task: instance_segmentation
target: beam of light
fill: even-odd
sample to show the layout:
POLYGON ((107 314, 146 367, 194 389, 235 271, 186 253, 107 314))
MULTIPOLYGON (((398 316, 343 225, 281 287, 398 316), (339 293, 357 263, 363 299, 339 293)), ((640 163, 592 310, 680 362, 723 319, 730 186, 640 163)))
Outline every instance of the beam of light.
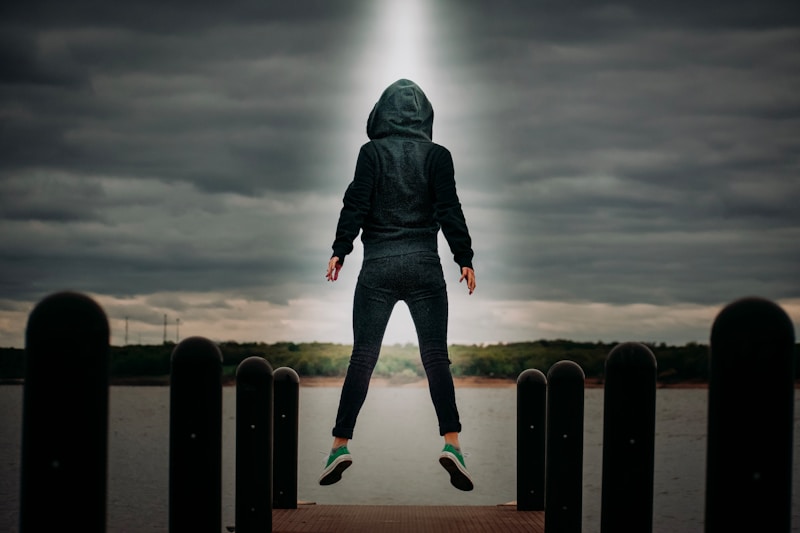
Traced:
POLYGON ((407 78, 419 84, 432 100, 442 82, 442 75, 436 72, 442 68, 436 64, 439 51, 443 49, 441 25, 434 32, 433 15, 430 2, 425 0, 379 0, 367 4, 349 54, 350 71, 347 75, 348 102, 342 110, 345 115, 342 123, 348 135, 353 131, 363 140, 365 120, 371 108, 385 88, 398 79, 407 78))
MULTIPOLYGON (((341 194, 352 174, 359 145, 367 141, 365 130, 367 116, 385 88, 398 79, 405 78, 418 83, 432 101, 436 111, 436 102, 432 100, 441 77, 436 75, 436 56, 442 48, 441 20, 435 32, 430 0, 373 0, 364 3, 364 8, 354 26, 344 53, 343 63, 346 67, 340 82, 344 95, 337 120, 339 134, 334 141, 331 170, 340 175, 341 189, 337 194, 341 194)), ((384 338, 384 344, 417 342, 414 326, 406 307, 399 304, 394 310, 384 338)), ((358 273, 351 272, 353 283, 358 273)), ((434 138, 437 130, 434 122, 434 138)), ((352 259, 350 265, 358 265, 352 259)))
POLYGON ((409 78, 424 86, 426 81, 430 81, 431 67, 427 59, 431 57, 438 43, 432 42, 430 28, 430 13, 426 8, 427 4, 422 0, 385 0, 374 4, 378 9, 373 35, 365 45, 366 49, 372 52, 365 58, 367 65, 366 72, 373 81, 378 84, 378 90, 400 78, 409 78))
POLYGON ((351 155, 364 140, 366 117, 384 89, 399 79, 404 78, 417 82, 431 101, 436 115, 434 123, 434 141, 439 141, 457 152, 461 147, 469 155, 471 139, 466 138, 466 130, 477 130, 472 120, 479 108, 472 101, 482 85, 475 77, 474 64, 466 54, 468 38, 459 28, 459 5, 448 0, 376 0, 363 3, 354 16, 350 31, 342 37, 335 59, 338 69, 333 73, 331 87, 336 97, 336 105, 331 118, 336 127, 337 134, 327 147, 331 156, 326 159, 334 166, 326 169, 325 175, 329 176, 341 169, 349 175, 352 171, 351 155))
MULTIPOLYGON (((365 132, 367 116, 385 88, 399 79, 405 78, 416 82, 431 100, 435 113, 432 139, 450 149, 456 162, 462 200, 469 202, 469 181, 488 175, 477 166, 486 164, 481 155, 489 143, 486 138, 485 129, 476 124, 476 88, 474 63, 465 54, 466 35, 458 31, 458 3, 446 0, 375 0, 365 2, 349 34, 343 38, 338 64, 343 65, 334 78, 337 100, 334 120, 336 132, 326 149, 330 150, 321 183, 327 188, 337 181, 333 194, 339 199, 352 175, 359 147, 367 140, 365 132), (480 133, 481 150, 474 150, 476 132, 480 133)), ((401 304, 395 308, 384 338, 384 344, 417 342, 414 326, 406 307, 401 304)), ((354 289, 343 277, 338 288, 350 292, 354 289)), ((458 275, 456 267, 447 270, 447 276, 458 275)), ((330 215, 330 225, 335 226, 337 212, 330 215)), ((354 286, 356 274, 352 272, 349 278, 354 286)), ((355 257, 348 261, 350 265, 358 265, 355 257)), ((455 290, 463 288, 450 279, 455 290)), ((440 243, 440 250, 449 249, 444 243, 440 243)), ((342 326, 350 327, 348 321, 342 321, 342 326)), ((354 256, 360 251, 357 244, 354 256)), ((343 309, 343 316, 351 316, 343 309)))

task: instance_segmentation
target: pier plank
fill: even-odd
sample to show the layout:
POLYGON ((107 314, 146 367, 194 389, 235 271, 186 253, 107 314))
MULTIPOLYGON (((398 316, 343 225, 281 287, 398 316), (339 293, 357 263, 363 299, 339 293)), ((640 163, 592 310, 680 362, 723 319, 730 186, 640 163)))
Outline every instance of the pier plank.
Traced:
POLYGON ((544 531, 544 511, 518 511, 514 505, 483 506, 403 506, 381 505, 301 505, 296 509, 273 509, 273 532, 280 533, 322 532, 327 533, 400 533, 495 532, 500 531, 512 533, 517 532, 533 533, 544 531))

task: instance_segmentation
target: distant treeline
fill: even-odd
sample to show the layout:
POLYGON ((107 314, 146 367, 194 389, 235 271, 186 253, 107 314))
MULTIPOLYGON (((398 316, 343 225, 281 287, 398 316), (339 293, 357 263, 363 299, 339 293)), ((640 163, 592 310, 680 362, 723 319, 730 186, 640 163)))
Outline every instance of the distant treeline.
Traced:
MULTIPOLYGON (((546 373, 553 364, 561 360, 570 360, 580 364, 588 380, 603 380, 605 358, 617 343, 589 342, 578 342, 566 340, 539 340, 539 341, 482 345, 450 345, 453 375, 504 378, 515 378, 524 370, 534 368, 546 373)), ((234 376, 238 363, 250 356, 264 357, 273 368, 290 367, 301 376, 345 376, 351 345, 312 342, 308 343, 277 342, 273 344, 224 342, 219 344, 223 359, 223 372, 226 377, 234 376)), ((170 373, 170 358, 175 345, 169 342, 161 345, 131 345, 110 347, 110 373, 112 378, 165 378, 170 373)), ((708 379, 709 346, 690 342, 682 347, 663 344, 647 344, 656 357, 660 382, 702 382, 708 379)), ((417 345, 407 344, 384 346, 374 374, 379 377, 392 377, 411 378, 424 376, 417 345)), ((0 379, 19 379, 24 377, 24 349, 0 348, 0 379)))

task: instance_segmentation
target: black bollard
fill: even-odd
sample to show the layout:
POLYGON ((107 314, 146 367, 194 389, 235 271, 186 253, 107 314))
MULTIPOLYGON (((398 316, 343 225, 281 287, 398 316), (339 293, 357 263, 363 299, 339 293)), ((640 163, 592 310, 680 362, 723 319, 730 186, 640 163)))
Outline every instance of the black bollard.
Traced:
POLYGON ((548 388, 547 411, 545 519, 545 532, 569 533, 581 531, 582 521, 582 502, 584 391, 585 374, 576 362, 563 360, 553 365, 547 375, 548 388))
POLYGON ((613 533, 620 532, 643 533, 652 532, 653 504, 655 419, 657 365, 655 356, 647 346, 637 343, 622 343, 613 348, 607 358, 605 366, 601 525, 601 532, 613 533))
POLYGON ((297 509, 298 475, 299 393, 299 377, 293 369, 286 367, 276 369, 274 376, 275 383, 274 426, 274 454, 273 503, 274 508, 285 509, 297 509))
POLYGON ((545 481, 545 441, 547 380, 543 373, 536 369, 526 369, 517 378, 517 511, 544 511, 545 481))
POLYGON ((203 337, 190 337, 180 342, 173 351, 171 358, 170 399, 169 501, 169 529, 171 533, 182 532, 210 532, 217 533, 221 530, 222 416, 222 356, 218 346, 203 337))
POLYGON ((236 473, 235 521, 237 533, 272 531, 273 435, 273 371, 269 363, 261 357, 251 356, 241 362, 237 368, 236 379, 236 473))
POLYGON ((738 300, 725 307, 716 318, 711 329, 705 524, 705 532, 753 531, 762 530, 768 524, 771 532, 791 531, 791 509, 795 359, 793 325, 787 314, 777 304, 764 299, 752 297, 738 300))
POLYGON ((104 311, 88 296, 72 292, 60 292, 47 297, 37 304, 29 316, 26 331, 26 366, 24 383, 20 499, 20 532, 58 531, 70 526, 84 531, 104 532, 106 528, 107 451, 108 413, 109 325, 104 311))

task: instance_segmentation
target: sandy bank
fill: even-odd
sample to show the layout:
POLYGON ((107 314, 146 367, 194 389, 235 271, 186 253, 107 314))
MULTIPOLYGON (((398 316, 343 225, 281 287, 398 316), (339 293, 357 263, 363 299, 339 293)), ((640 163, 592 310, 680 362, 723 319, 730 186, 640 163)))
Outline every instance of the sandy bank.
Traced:
MULTIPOLYGON (((512 379, 469 376, 467 377, 454 377, 455 388, 509 388, 516 387, 516 380, 512 379)), ((422 388, 427 388, 427 380, 423 378, 415 379, 403 376, 389 378, 373 377, 369 386, 376 387, 422 388)), ((165 376, 158 377, 137 377, 111 378, 110 383, 116 386, 169 386, 169 378, 165 376)), ((300 383, 301 387, 328 387, 341 388, 345 377, 300 376, 300 383)), ((707 382, 686 381, 688 382, 658 383, 657 388, 689 389, 707 388, 707 382)), ((603 384, 601 380, 594 378, 588 378, 585 382, 585 388, 602 388, 603 384)), ((19 379, 0 379, 0 385, 23 385, 25 380, 19 379)), ((236 380, 232 377, 224 377, 223 386, 234 386, 236 380)), ((800 389, 800 380, 795 385, 800 389)))

